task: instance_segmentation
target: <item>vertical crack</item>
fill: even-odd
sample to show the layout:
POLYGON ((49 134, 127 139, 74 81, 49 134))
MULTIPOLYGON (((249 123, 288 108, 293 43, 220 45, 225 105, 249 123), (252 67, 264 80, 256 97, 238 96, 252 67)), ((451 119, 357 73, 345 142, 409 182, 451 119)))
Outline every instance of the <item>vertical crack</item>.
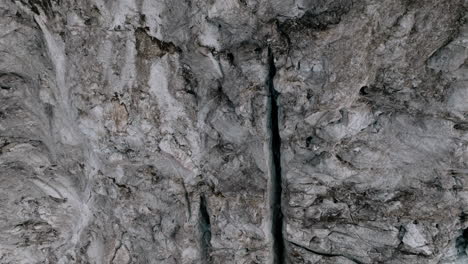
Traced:
POLYGON ((268 78, 266 83, 269 95, 268 128, 270 135, 270 150, 271 160, 269 193, 270 195, 270 211, 272 234, 272 260, 273 264, 285 263, 285 254, 283 234, 283 216, 281 206, 282 185, 281 168, 281 141, 278 122, 278 93, 275 89, 273 80, 276 74, 276 67, 274 61, 274 56, 270 46, 268 49, 268 78))
POLYGON ((462 229, 462 235, 460 236, 456 239, 456 247, 458 256, 465 256, 468 254, 466 253, 468 246, 468 229, 464 229, 463 231, 462 229))
POLYGON ((206 199, 203 195, 200 197, 199 218, 199 222, 200 240, 202 263, 210 263, 211 239, 211 227, 210 218, 207 207, 206 199))

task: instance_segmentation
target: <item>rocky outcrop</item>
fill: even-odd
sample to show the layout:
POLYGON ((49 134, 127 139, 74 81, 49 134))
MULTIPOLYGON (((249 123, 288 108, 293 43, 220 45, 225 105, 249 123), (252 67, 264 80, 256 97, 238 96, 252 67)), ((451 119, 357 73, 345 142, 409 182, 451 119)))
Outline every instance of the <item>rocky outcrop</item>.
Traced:
POLYGON ((468 261, 468 193, 465 181, 468 171, 468 2, 461 0, 446 1, 376 0, 231 0, 172 0, 117 0, 7 0, 0 2, 0 210, 0 263, 305 263, 464 263, 468 261))

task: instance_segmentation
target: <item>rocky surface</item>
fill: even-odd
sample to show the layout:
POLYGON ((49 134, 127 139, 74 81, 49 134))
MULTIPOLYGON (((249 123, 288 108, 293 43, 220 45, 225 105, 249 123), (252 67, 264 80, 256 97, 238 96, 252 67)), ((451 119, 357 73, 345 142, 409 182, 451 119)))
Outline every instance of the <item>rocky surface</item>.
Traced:
POLYGON ((0 263, 112 263, 119 264, 142 263, 300 263, 309 264, 390 263, 468 263, 468 21, 468 2, 464 0, 170 0, 1 0, 0 9, 0 263))

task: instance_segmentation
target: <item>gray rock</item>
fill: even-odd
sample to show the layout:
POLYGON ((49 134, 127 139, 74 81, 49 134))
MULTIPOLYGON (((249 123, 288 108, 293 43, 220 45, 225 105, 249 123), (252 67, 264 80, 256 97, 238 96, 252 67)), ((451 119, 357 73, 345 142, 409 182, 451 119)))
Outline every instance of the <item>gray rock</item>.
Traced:
POLYGON ((136 1, 72 0, 4 0, 0 5, 0 263, 112 263, 119 264, 142 263, 317 263, 466 263, 468 259, 468 194, 465 179, 468 174, 468 1, 406 0, 360 1, 342 0, 210 0, 136 1))

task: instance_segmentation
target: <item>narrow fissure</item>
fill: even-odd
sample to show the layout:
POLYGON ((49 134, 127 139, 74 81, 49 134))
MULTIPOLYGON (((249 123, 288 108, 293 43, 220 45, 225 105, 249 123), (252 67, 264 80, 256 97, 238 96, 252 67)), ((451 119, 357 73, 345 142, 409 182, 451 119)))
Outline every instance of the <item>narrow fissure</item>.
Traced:
POLYGON ((281 205, 282 197, 281 156, 281 140, 279 131, 278 116, 278 93, 275 89, 273 80, 276 74, 276 67, 274 61, 274 56, 270 47, 268 47, 268 74, 267 85, 269 96, 269 110, 268 115, 269 123, 268 127, 270 134, 271 168, 270 177, 270 207, 272 235, 273 243, 272 248, 273 260, 273 264, 285 263, 285 254, 283 234, 283 217, 281 205))
POLYGON ((199 227, 200 233, 201 235, 200 240, 202 263, 210 263, 211 240, 211 228, 210 217, 208 212, 206 200, 203 194, 200 198, 199 217, 199 227))
POLYGON ((456 240, 456 245, 458 256, 465 256, 467 255, 466 250, 468 247, 468 229, 464 229, 462 232, 462 233, 456 240))
POLYGON ((314 254, 326 257, 342 257, 347 259, 355 263, 359 264, 363 264, 364 263, 354 258, 346 256, 347 255, 339 254, 327 253, 314 250, 311 249, 299 244, 289 241, 288 242, 295 246, 305 250, 314 254))

